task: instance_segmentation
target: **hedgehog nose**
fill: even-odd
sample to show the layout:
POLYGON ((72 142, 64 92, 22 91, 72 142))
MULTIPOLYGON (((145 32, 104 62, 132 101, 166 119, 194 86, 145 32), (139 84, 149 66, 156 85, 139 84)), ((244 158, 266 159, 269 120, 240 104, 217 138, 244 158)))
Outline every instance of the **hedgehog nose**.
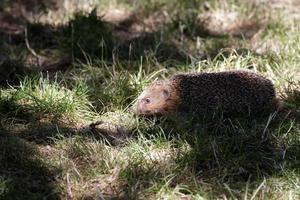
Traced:
POLYGON ((135 115, 139 115, 141 113, 141 109, 139 105, 136 103, 132 105, 128 110, 130 112, 134 114, 135 115))

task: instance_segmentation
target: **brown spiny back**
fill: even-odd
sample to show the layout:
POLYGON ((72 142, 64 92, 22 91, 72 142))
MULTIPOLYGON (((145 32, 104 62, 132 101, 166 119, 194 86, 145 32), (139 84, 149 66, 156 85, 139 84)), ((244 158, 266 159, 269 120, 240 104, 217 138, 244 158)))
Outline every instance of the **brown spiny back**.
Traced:
POLYGON ((174 76, 172 80, 179 83, 178 88, 180 88, 180 98, 182 103, 179 108, 195 112, 199 112, 205 114, 210 114, 219 109, 224 113, 233 114, 237 113, 246 114, 254 114, 266 111, 273 108, 275 96, 275 91, 271 81, 256 73, 248 71, 226 71, 228 72, 210 73, 180 74, 174 76))
POLYGON ((174 76, 169 80, 165 81, 159 81, 155 82, 145 89, 138 99, 137 103, 134 107, 137 114, 143 114, 148 115, 156 114, 165 115, 177 111, 186 111, 195 113, 201 115, 212 114, 216 111, 219 110, 224 113, 231 114, 254 114, 268 112, 275 109, 275 91, 271 81, 256 73, 248 71, 226 71, 228 72, 210 73, 194 73, 178 74, 174 76), (143 104, 144 100, 151 97, 152 104, 143 104), (168 91, 168 95, 166 99, 162 91, 168 91))

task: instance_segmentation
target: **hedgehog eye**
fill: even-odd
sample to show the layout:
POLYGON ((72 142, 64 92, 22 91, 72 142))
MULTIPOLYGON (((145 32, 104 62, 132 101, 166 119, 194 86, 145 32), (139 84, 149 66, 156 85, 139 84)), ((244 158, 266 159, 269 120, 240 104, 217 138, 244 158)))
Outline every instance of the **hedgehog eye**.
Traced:
POLYGON ((147 104, 151 103, 150 102, 150 99, 149 98, 146 98, 142 100, 147 104))

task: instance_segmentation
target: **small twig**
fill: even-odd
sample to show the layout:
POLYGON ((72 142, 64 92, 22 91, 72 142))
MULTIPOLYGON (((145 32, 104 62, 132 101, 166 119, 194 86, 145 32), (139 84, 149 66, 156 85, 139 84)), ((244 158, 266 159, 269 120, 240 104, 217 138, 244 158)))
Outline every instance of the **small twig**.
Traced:
POLYGON ((74 162, 72 162, 73 168, 78 177, 82 180, 83 180, 83 177, 82 176, 76 168, 74 162))
POLYGON ((218 158, 217 155, 215 147, 215 142, 214 140, 211 144, 213 151, 214 156, 216 160, 218 167, 220 167, 220 163, 218 158))
POLYGON ((40 58, 34 50, 35 49, 32 49, 29 42, 28 35, 27 27, 26 25, 24 30, 25 34, 25 40, 26 46, 30 53, 35 57, 36 57, 38 65, 40 65, 39 62, 39 58, 40 58))
POLYGON ((248 196, 248 192, 249 186, 251 175, 250 175, 248 179, 246 184, 246 188, 244 196, 244 200, 247 200, 248 196))
MULTIPOLYGON (((225 183, 223 184, 229 193, 232 198, 232 199, 237 200, 237 199, 233 193, 231 188, 229 187, 230 186, 225 183)), ((225 197, 226 197, 226 196, 225 195, 225 197)))
POLYGON ((67 192, 69 199, 73 199, 72 188, 70 182, 69 173, 65 174, 67 175, 66 179, 67 177, 67 192))
POLYGON ((270 123, 274 118, 276 115, 276 113, 271 114, 268 118, 268 120, 263 131, 262 138, 263 139, 265 139, 268 127, 269 127, 270 123))
POLYGON ((251 200, 253 200, 255 198, 259 191, 264 185, 266 181, 265 178, 262 182, 254 192, 250 199, 251 200))

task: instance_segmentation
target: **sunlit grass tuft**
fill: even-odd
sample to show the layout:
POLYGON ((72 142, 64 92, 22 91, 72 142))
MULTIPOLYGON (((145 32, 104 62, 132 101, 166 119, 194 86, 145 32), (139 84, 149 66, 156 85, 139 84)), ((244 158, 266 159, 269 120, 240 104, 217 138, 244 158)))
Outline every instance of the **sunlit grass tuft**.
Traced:
POLYGON ((35 77, 25 77, 17 89, 15 94, 13 94, 13 99, 21 105, 25 107, 33 113, 40 115, 50 116, 56 118, 62 117, 66 117, 72 119, 87 119, 93 116, 91 104, 87 97, 88 89, 85 85, 80 84, 76 85, 71 89, 65 87, 63 83, 59 83, 59 82, 55 80, 51 82, 48 77, 39 76, 35 77))

